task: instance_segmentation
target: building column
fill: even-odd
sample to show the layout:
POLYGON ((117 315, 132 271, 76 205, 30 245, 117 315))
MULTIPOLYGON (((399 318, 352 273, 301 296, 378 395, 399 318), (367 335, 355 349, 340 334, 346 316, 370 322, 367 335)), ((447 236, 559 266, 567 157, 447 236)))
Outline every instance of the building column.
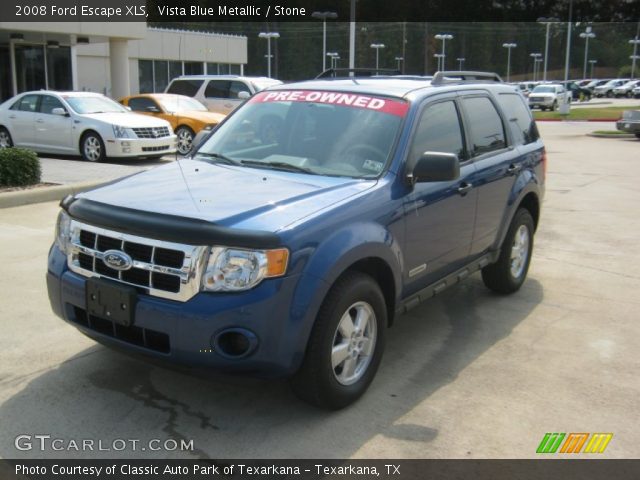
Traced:
POLYGON ((77 91, 79 87, 78 86, 78 80, 77 57, 77 49, 76 45, 71 45, 70 50, 71 70, 72 90, 77 91))
POLYGON ((111 38, 109 42, 110 50, 110 69, 111 85, 110 98, 116 99, 130 95, 129 75, 129 67, 128 40, 111 38))

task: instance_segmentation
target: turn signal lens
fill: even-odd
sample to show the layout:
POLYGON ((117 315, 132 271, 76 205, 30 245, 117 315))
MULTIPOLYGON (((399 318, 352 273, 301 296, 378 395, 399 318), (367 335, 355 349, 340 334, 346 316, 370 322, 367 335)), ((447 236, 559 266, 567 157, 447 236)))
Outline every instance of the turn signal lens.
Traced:
POLYGON ((287 249, 277 249, 273 250, 266 250, 267 262, 267 272, 266 277, 274 277, 281 276, 285 274, 287 268, 288 260, 289 253, 287 249))

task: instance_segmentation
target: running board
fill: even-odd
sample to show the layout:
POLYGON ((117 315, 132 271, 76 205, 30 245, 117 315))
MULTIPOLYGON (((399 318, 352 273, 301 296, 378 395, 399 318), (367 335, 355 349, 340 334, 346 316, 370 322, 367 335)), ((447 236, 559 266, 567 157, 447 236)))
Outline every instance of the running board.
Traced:
POLYGON ((402 301, 400 306, 396 311, 397 314, 405 313, 414 308, 426 300, 435 296, 452 286, 460 282, 472 274, 497 260, 500 254, 500 249, 486 254, 462 268, 450 274, 443 279, 437 281, 423 289, 413 294, 402 301))

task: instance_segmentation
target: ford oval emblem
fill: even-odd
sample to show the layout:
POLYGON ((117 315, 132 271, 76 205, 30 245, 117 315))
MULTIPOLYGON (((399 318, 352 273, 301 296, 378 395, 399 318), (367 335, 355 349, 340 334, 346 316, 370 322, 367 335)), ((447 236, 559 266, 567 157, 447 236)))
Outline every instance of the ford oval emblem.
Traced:
POLYGON ((128 270, 132 267, 133 259, 127 254, 119 250, 108 250, 103 253, 103 263, 107 266, 113 269, 120 271, 128 270))

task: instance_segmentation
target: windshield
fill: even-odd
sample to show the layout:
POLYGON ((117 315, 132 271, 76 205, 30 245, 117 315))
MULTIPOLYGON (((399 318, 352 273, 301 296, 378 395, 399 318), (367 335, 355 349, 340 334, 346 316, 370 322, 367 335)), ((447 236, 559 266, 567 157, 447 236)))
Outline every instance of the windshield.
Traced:
POLYGON ((80 114, 107 113, 117 112, 121 113, 129 111, 118 103, 106 97, 100 96, 65 96, 63 97, 74 111, 80 114))
POLYGON ((183 96, 176 96, 174 97, 161 97, 157 99, 164 109, 169 112, 192 111, 207 111, 206 107, 198 101, 189 97, 183 96))
POLYGON ((395 140, 408 107, 406 101, 337 92, 303 91, 274 91, 258 93, 226 121, 219 128, 198 151, 195 155, 214 161, 238 164, 255 168, 270 168, 297 171, 311 174, 363 178, 375 178, 382 172, 390 156, 395 140))
POLYGON ((556 93, 556 87, 550 86, 536 86, 532 93, 556 93))

